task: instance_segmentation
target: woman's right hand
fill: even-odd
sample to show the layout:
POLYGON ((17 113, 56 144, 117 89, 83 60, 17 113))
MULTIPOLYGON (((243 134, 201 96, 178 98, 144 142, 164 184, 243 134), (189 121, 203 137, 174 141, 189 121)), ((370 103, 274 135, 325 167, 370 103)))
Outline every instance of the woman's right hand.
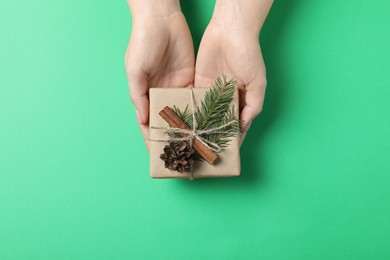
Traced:
POLYGON ((150 87, 186 87, 193 84, 195 60, 193 44, 190 32, 185 19, 181 11, 178 0, 152 1, 148 0, 138 1, 133 1, 129 0, 129 5, 131 10, 133 22, 131 35, 125 57, 125 63, 131 99, 136 109, 137 119, 147 146, 148 148, 149 122, 149 100, 148 93, 150 87))

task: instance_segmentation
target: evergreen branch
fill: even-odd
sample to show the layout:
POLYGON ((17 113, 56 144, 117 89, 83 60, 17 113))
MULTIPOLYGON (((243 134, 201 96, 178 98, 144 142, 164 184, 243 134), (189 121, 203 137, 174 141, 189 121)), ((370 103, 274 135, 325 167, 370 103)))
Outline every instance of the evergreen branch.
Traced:
POLYGON ((222 116, 228 110, 234 94, 235 89, 236 81, 232 79, 228 81, 226 75, 218 78, 215 82, 215 86, 206 92, 204 99, 201 103, 201 105, 197 110, 196 117, 197 125, 197 129, 207 130, 216 127, 220 121, 222 116))
POLYGON ((236 118, 236 111, 234 107, 233 107, 227 111, 218 123, 216 127, 224 125, 232 122, 234 122, 218 131, 220 133, 214 133, 207 135, 201 137, 203 137, 210 141, 219 145, 222 149, 226 148, 231 140, 231 137, 235 137, 239 135, 242 122, 236 118))
MULTIPOLYGON (((236 81, 232 79, 231 80, 227 80, 226 76, 221 76, 215 82, 215 86, 206 92, 203 100, 195 113, 195 120, 197 124, 196 130, 207 130, 220 127, 231 122, 234 122, 217 131, 218 133, 203 134, 202 137, 220 146, 222 150, 228 146, 232 137, 238 136, 240 132, 240 127, 242 123, 236 116, 237 111, 234 107, 230 108, 230 104, 233 98, 235 89, 236 81)), ((173 106, 174 111, 192 130, 193 124, 192 112, 187 105, 184 110, 180 110, 180 108, 173 106)), ((176 133, 170 133, 169 135, 174 138, 180 137, 180 135, 176 133)))
POLYGON ((189 106, 188 108, 188 104, 183 111, 179 110, 181 109, 179 108, 174 105, 173 107, 173 111, 182 119, 185 124, 187 124, 192 130, 193 124, 192 111, 190 111, 189 106))

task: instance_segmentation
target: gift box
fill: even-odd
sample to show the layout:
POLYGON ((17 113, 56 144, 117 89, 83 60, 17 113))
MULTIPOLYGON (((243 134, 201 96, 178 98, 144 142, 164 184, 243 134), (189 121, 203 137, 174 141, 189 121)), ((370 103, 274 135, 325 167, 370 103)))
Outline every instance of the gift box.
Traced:
MULTIPOLYGON (((196 113, 197 108, 201 105, 205 98, 206 94, 211 88, 151 88, 149 93, 150 103, 150 113, 149 118, 150 130, 149 134, 150 146, 150 174, 152 178, 189 178, 220 177, 239 176, 240 172, 240 157, 239 153, 240 139, 239 126, 238 131, 234 136, 230 137, 228 143, 222 151, 211 151, 211 158, 209 153, 214 147, 213 143, 204 142, 196 137, 188 137, 193 129, 187 128, 188 132, 180 133, 175 133, 179 138, 172 140, 167 132, 172 127, 178 128, 178 125, 170 125, 167 121, 165 112, 174 113, 171 108, 175 108, 183 111, 187 111, 193 119, 192 113, 196 113), (195 161, 190 170, 186 172, 181 172, 167 168, 167 166, 161 158, 165 148, 170 150, 169 144, 176 140, 176 143, 183 142, 182 138, 187 143, 189 147, 184 146, 173 149, 191 149, 198 146, 202 146, 206 152, 203 158, 194 159, 195 161), (212 157, 214 153, 217 157, 212 157)), ((231 101, 228 105, 231 110, 235 114, 233 115, 238 121, 238 110, 239 104, 238 91, 234 88, 231 101)), ((220 131, 225 131, 221 128, 212 130, 210 134, 220 131)))

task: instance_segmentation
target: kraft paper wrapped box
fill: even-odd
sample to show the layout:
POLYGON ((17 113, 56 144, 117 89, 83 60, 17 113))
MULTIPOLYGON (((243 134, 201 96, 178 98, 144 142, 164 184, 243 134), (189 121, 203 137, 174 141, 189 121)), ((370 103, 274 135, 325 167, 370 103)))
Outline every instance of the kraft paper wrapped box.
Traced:
MULTIPOLYGON (((188 105, 191 111, 191 90, 188 88, 151 88, 149 93, 150 103, 150 113, 149 118, 150 130, 149 134, 150 144, 150 174, 152 178, 195 178, 240 176, 240 135, 232 137, 228 147, 224 148, 222 152, 218 153, 218 159, 211 165, 205 161, 196 161, 191 173, 186 172, 182 173, 170 170, 164 167, 164 162, 159 158, 163 152, 164 146, 169 143, 155 140, 167 139, 169 135, 163 130, 154 128, 169 128, 168 124, 159 114, 166 106, 173 107, 174 105, 182 110, 188 105)), ((209 88, 193 88, 194 105, 199 106, 209 88)), ((238 91, 236 89, 230 106, 239 107, 238 91)), ((238 118, 238 109, 236 109, 236 118, 238 118)))

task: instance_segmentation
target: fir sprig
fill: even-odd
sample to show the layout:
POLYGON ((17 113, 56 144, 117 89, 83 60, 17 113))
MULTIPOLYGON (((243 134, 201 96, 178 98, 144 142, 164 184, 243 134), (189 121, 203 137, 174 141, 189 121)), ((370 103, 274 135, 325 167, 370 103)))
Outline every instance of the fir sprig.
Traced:
POLYGON ((230 104, 233 98, 236 83, 235 79, 227 80, 227 76, 223 75, 222 78, 220 76, 215 82, 215 86, 206 92, 204 99, 201 103, 201 106, 198 108, 196 113, 197 129, 207 130, 213 128, 220 126, 221 118, 225 113, 227 113, 230 107, 230 104))
MULTIPOLYGON (((234 122, 217 131, 217 133, 205 134, 201 136, 210 141, 219 145, 223 149, 227 147, 232 137, 236 136, 239 134, 241 122, 239 120, 236 116, 236 111, 234 107, 230 108, 230 104, 233 98, 235 89, 236 81, 233 79, 228 80, 226 76, 222 76, 215 81, 215 86, 206 92, 204 99, 195 112, 196 128, 198 130, 208 130, 222 126, 230 122, 234 122)), ((193 127, 192 113, 188 107, 188 105, 182 112, 178 107, 174 106, 173 109, 176 114, 191 128, 193 127)))
POLYGON ((192 126, 193 117, 192 119, 192 114, 188 106, 188 104, 182 112, 178 107, 177 108, 174 104, 173 109, 173 110, 183 121, 185 123, 192 129, 193 125, 192 126))
POLYGON ((239 134, 241 122, 236 118, 236 111, 234 107, 230 108, 227 112, 223 114, 220 121, 217 123, 215 127, 217 127, 233 122, 220 130, 216 133, 213 133, 203 137, 212 142, 217 144, 223 149, 227 147, 231 139, 229 138, 237 136, 239 134))

